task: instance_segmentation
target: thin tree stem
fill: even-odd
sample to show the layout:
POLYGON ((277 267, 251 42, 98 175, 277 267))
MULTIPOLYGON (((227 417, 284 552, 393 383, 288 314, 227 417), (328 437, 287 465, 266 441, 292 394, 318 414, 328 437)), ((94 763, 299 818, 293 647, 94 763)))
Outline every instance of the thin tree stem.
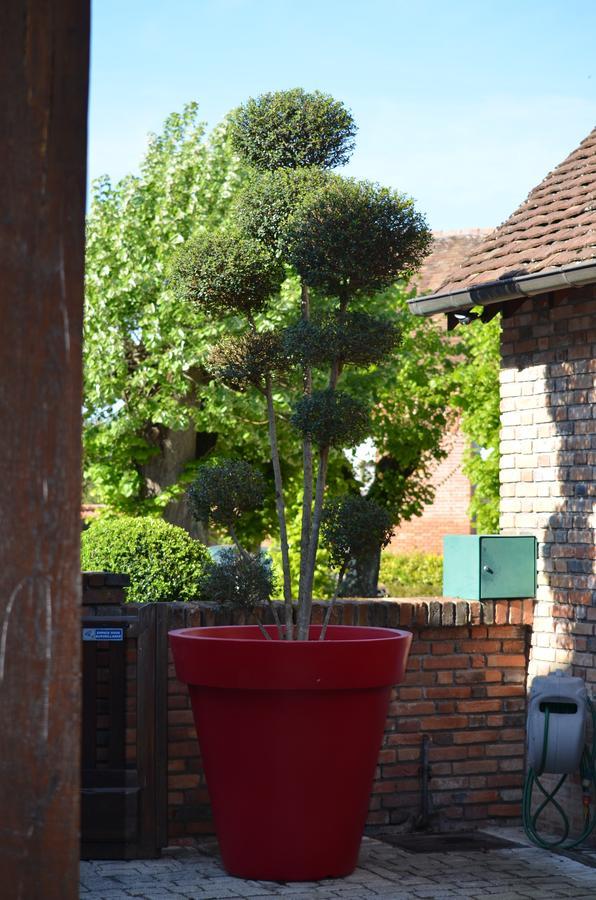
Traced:
POLYGON ((284 593, 286 640, 293 640, 293 612, 290 564, 282 478, 277 438, 277 434, 271 382, 271 377, 266 375, 266 392, 269 426, 269 436, 274 477, 276 502, 276 507, 280 530, 280 539, 283 575, 283 589, 284 593))
MULTIPOLYGON (((299 606, 302 604, 306 580, 308 548, 310 543, 312 518, 313 480, 313 466, 312 441, 306 436, 303 441, 303 492, 302 515, 300 547, 300 559, 299 590, 298 594, 299 606)), ((303 321, 310 321, 310 300, 308 287, 302 282, 301 287, 301 315, 303 321)), ((306 363, 303 368, 303 393, 308 396, 312 394, 312 367, 306 363)))
POLYGON ((251 557, 249 553, 240 543, 233 525, 229 524, 228 527, 228 531, 236 548, 246 561, 251 562, 251 557))
POLYGON ((271 635, 267 632, 262 623, 255 615, 256 622, 259 629, 264 636, 267 640, 272 640, 272 639, 271 635))
POLYGON ((329 446, 320 450, 311 533, 311 537, 308 550, 305 588, 299 611, 298 622, 298 640, 307 640, 312 608, 312 596, 316 558, 321 521, 329 455, 329 446))
POLYGON ((327 609, 325 615, 322 629, 319 636, 319 640, 325 640, 327 629, 330 621, 333 609, 337 600, 338 594, 343 582, 348 563, 346 560, 342 565, 340 569, 337 582, 333 596, 327 609))
POLYGON ((278 611, 274 603, 274 601, 269 598, 268 603, 271 610, 274 621, 277 629, 278 637, 281 641, 284 637, 284 635, 281 622, 278 611))

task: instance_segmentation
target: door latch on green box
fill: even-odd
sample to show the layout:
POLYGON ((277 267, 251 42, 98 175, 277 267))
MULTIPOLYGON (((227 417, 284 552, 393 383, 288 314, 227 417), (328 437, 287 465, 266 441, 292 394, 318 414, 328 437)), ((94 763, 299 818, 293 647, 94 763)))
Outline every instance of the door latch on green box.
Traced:
POLYGON ((531 598, 536 596, 536 576, 537 542, 534 536, 468 535, 446 535, 444 541, 443 596, 474 600, 517 598, 531 598))

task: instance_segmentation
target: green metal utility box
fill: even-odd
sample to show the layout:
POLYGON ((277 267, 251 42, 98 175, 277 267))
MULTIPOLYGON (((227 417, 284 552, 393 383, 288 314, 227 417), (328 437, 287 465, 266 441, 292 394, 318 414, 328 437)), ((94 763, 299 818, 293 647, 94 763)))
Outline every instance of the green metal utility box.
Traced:
POLYGON ((444 541, 443 596, 474 600, 536 597, 536 572, 537 542, 534 536, 466 535, 446 535, 444 541))

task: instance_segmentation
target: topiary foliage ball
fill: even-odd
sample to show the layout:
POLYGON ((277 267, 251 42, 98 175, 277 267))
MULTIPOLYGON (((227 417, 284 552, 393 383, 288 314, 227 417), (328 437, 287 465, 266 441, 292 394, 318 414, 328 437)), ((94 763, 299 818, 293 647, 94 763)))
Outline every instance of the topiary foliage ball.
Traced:
POLYGON ((266 93, 256 98, 251 98, 231 115, 230 135, 233 149, 251 165, 258 169, 296 168, 310 166, 329 168, 345 164, 353 151, 356 126, 350 113, 342 103, 319 91, 309 93, 297 88, 290 90, 266 93))
POLYGON ((250 610, 269 601, 275 589, 275 578, 271 567, 261 555, 245 555, 232 548, 220 552, 218 560, 210 565, 202 584, 202 597, 206 600, 218 603, 225 606, 241 607, 250 610))
POLYGON ((333 178, 317 189, 306 194, 288 223, 286 238, 289 261, 308 286, 345 301, 354 296, 372 294, 389 286, 418 267, 428 252, 432 238, 424 218, 416 211, 412 200, 394 191, 370 183, 347 179, 333 178))
POLYGON ((210 560, 207 550, 183 529, 156 518, 148 517, 112 516, 96 519, 82 535, 81 546, 81 565, 84 570, 106 571, 130 575, 130 586, 127 590, 127 601, 134 602, 182 601, 196 599, 200 593, 202 579, 210 560))
POLYGON ((270 298, 278 292, 285 275, 284 268, 265 246, 254 239, 233 230, 201 234, 188 241, 177 257, 173 274, 174 285, 185 298, 193 301, 214 317, 224 317, 230 313, 240 313, 249 315, 263 308, 270 298))
POLYGON ((320 447, 331 447, 342 448, 354 446, 360 443, 367 437, 370 426, 370 421, 367 408, 345 392, 325 389, 304 396, 296 403, 291 418, 292 424, 305 436, 309 438, 320 447))
POLYGON ((238 226, 252 237, 260 241, 278 255, 283 256, 285 251, 285 233, 288 222, 297 205, 307 192, 323 185, 332 175, 315 167, 294 169, 284 168, 271 171, 256 172, 238 195, 233 210, 234 219, 238 226))
POLYGON ((314 366, 325 365, 337 359, 343 365, 349 364, 361 366, 366 366, 378 363, 390 354, 400 343, 400 329, 392 320, 358 312, 346 312, 328 316, 318 321, 300 320, 284 330, 282 340, 285 352, 289 358, 303 365, 308 364, 314 366))
POLYGON ((217 463, 200 466, 196 479, 188 490, 188 499, 194 518, 202 522, 211 521, 228 527, 233 526, 240 515, 244 512, 252 511, 261 507, 264 501, 266 490, 265 481, 260 472, 242 460, 225 459, 217 463))
POLYGON ((393 532, 393 523, 387 510, 365 497, 350 494, 339 498, 335 498, 327 502, 323 511, 321 530, 323 544, 329 551, 332 563, 339 567, 346 564, 351 559, 357 560, 376 552, 389 543, 393 532))
POLYGON ((208 360, 208 368, 215 378, 234 390, 244 391, 251 385, 263 391, 266 376, 275 371, 283 371, 287 369, 287 358, 283 348, 280 334, 274 331, 259 333, 250 331, 238 337, 228 337, 219 342, 212 351, 208 360))

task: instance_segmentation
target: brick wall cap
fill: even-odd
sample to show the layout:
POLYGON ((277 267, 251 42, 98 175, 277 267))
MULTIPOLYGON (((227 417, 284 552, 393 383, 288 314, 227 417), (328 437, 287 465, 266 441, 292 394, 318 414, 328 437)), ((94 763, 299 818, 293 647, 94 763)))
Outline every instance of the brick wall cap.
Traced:
POLYGON ((101 587, 105 586, 114 587, 126 587, 130 585, 130 576, 122 573, 113 573, 105 571, 86 571, 82 573, 83 587, 101 587))

